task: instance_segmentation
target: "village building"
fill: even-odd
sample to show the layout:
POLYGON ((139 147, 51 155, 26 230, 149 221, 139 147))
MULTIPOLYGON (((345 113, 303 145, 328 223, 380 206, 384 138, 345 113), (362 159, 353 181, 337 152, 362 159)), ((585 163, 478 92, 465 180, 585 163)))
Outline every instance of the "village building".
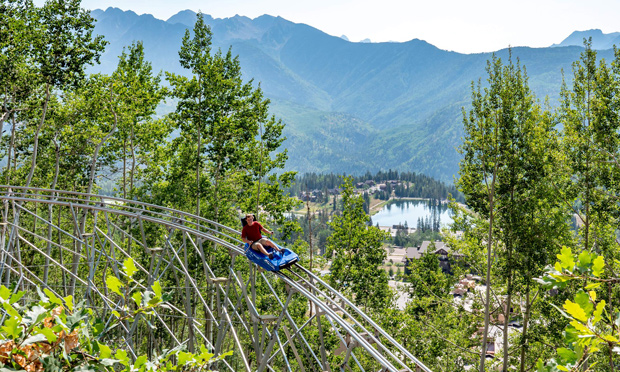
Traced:
POLYGON ((329 195, 340 195, 340 189, 338 188, 332 188, 334 189, 328 189, 327 192, 329 195))
POLYGON ((405 272, 408 273, 409 264, 414 260, 418 260, 425 254, 434 254, 438 256, 440 266, 443 272, 447 273, 451 273, 449 256, 456 260, 464 256, 458 252, 452 252, 450 248, 444 242, 436 241, 432 243, 429 241, 424 241, 419 247, 408 247, 406 253, 404 260, 405 260, 405 272))

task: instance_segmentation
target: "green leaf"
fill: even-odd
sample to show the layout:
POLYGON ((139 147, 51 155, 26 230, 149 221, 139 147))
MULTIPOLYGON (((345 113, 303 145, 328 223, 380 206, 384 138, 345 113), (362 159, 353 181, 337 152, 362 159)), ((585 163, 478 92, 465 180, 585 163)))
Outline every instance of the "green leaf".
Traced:
POLYGON ((561 274, 549 274, 550 276, 558 282, 560 283, 565 282, 572 279, 571 278, 571 277, 567 275, 561 274))
POLYGON ((565 363, 573 363, 577 360, 576 357, 576 353, 573 351, 566 348, 558 348, 557 351, 558 354, 562 359, 565 363))
POLYGON ((603 300, 597 304, 596 309, 594 312, 592 320, 592 324, 595 325, 601 319, 603 311, 604 311, 605 307, 606 304, 604 300, 603 300))
POLYGON ((52 292, 47 288, 44 288, 43 291, 49 298, 49 302, 50 302, 57 305, 63 305, 63 303, 61 299, 59 298, 52 292))
POLYGON ((220 355, 218 358, 223 358, 228 356, 232 356, 234 353, 234 351, 232 350, 229 351, 225 353, 221 354, 220 355))
POLYGON ((34 328, 35 332, 42 334, 46 337, 47 342, 52 343, 56 341, 57 340, 57 336, 55 332, 51 329, 46 327, 40 328, 36 327, 38 328, 34 328))
POLYGON ((23 291, 19 291, 18 293, 12 294, 9 303, 12 304, 13 304, 20 300, 25 294, 25 292, 23 291))
POLYGON ((0 288, 0 297, 2 300, 2 302, 4 302, 8 300, 11 296, 12 292, 5 286, 3 284, 0 288))
POLYGON ((599 288, 602 284, 601 282, 595 282, 597 283, 592 283, 588 284, 585 288, 587 290, 599 288))
POLYGON ((116 352, 114 356, 119 362, 127 367, 129 367, 129 358, 126 350, 122 350, 122 349, 116 352))
POLYGON ((567 326, 564 330, 563 335, 564 340, 566 344, 576 344, 579 337, 579 333, 575 328, 571 326, 567 326))
POLYGON ((155 281, 152 286, 152 289, 156 296, 158 297, 162 297, 162 288, 159 282, 160 281, 155 281))
POLYGON ((577 303, 571 302, 570 300, 566 300, 563 306, 563 307, 569 315, 575 319, 585 323, 586 321, 587 323, 588 316, 587 318, 586 313, 582 307, 577 303))
POLYGON ((73 303, 73 296, 71 295, 69 295, 63 298, 63 299, 65 302, 66 306, 68 310, 73 311, 74 306, 73 303))
POLYGON ((575 265, 575 264, 572 252, 570 248, 568 247, 563 247, 560 254, 557 255, 557 257, 560 261, 561 267, 570 270, 572 270, 575 265))
POLYGON ((538 372, 542 372, 546 371, 546 367, 545 369, 542 359, 539 358, 537 361, 536 366, 538 372))
POLYGON ((194 360, 194 354, 182 351, 178 353, 178 362, 181 366, 185 366, 186 365, 194 360))
MULTIPOLYGON (((2 331, 6 334, 5 335, 14 340, 20 337, 23 329, 20 324, 20 322, 17 318, 13 317, 11 317, 4 322, 4 326, 1 327, 2 331)), ((9 304, 5 303, 3 303, 7 305, 9 304)))
POLYGON ((584 310, 586 318, 589 317, 593 309, 593 305, 588 294, 587 294, 582 290, 580 290, 576 293, 575 298, 575 302, 584 310))
POLYGON ((70 332, 71 332, 76 328, 81 325, 81 321, 88 319, 88 313, 83 309, 79 310, 81 311, 77 311, 72 314, 67 316, 66 321, 67 326, 70 332))
POLYGON ((153 307, 161 303, 161 297, 157 296, 156 296, 150 299, 147 304, 152 307, 153 307))
POLYGON ((127 274, 127 276, 131 278, 138 270, 134 263, 133 259, 130 257, 125 260, 123 265, 125 273, 127 274))
POLYGON ((106 284, 109 290, 119 295, 119 296, 123 296, 120 290, 120 288, 124 286, 123 285, 119 279, 116 277, 112 275, 108 276, 106 280, 106 284))
POLYGON ((106 345, 99 342, 97 342, 97 344, 100 350, 99 355, 100 358, 110 358, 112 355, 112 351, 110 347, 106 345))
POLYGON ((602 335, 602 338, 608 341, 616 343, 618 342, 618 340, 615 336, 611 335, 602 335))
POLYGON ((138 307, 140 307, 142 303, 142 296, 143 296, 141 292, 137 291, 133 293, 132 296, 131 296, 134 301, 138 307))
POLYGON ((593 275, 597 277, 601 277, 601 274, 602 276, 605 265, 604 259, 602 256, 598 256, 594 261, 593 263, 592 270, 593 275))
POLYGON ((587 337, 594 337, 594 333, 585 325, 576 320, 572 320, 569 324, 576 329, 579 335, 580 340, 581 342, 585 341, 583 339, 587 337))
POLYGON ((148 360, 146 355, 140 355, 136 360, 133 367, 138 369, 144 365, 145 365, 148 360))
POLYGON ((586 251, 582 251, 578 256, 578 267, 583 270, 588 268, 590 265, 592 260, 593 254, 590 253, 586 251))
POLYGON ((7 302, 2 303, 3 307, 11 317, 18 319, 21 323, 22 317, 17 311, 14 307, 7 302))
POLYGON ((589 291, 588 293, 591 301, 593 302, 597 302, 596 301, 597 296, 595 291, 589 291))
POLYGON ((92 326, 93 328, 93 335, 96 337, 100 335, 103 331, 105 327, 105 325, 102 321, 98 321, 92 326))

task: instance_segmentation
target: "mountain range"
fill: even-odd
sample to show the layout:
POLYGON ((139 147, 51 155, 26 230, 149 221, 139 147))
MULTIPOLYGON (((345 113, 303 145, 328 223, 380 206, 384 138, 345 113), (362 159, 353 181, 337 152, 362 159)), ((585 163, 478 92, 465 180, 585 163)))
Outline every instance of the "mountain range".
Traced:
MULTIPOLYGON (((303 172, 358 173, 391 169, 419 172, 450 182, 458 170, 459 155, 457 150, 462 138, 462 107, 467 108, 470 101, 472 82, 484 81, 486 63, 491 57, 491 53, 463 54, 442 50, 422 40, 416 39, 401 43, 351 42, 342 37, 332 36, 310 26, 267 15, 252 19, 242 16, 220 19, 205 15, 205 21, 212 29, 214 47, 239 55, 244 78, 260 85, 267 97, 271 99, 271 111, 286 123, 284 147, 289 151, 288 169, 303 172)), ((91 12, 96 21, 95 32, 104 36, 109 43, 99 65, 93 67, 91 72, 112 73, 124 47, 137 40, 143 40, 146 56, 156 70, 187 74, 178 63, 178 52, 184 31, 192 27, 196 19, 196 12, 185 10, 164 21, 147 14, 142 15, 114 8, 91 12)), ((512 48, 512 58, 526 66, 532 90, 542 99, 547 96, 552 105, 557 102, 562 79, 562 69, 570 77, 571 63, 578 59, 582 49, 583 37, 593 36, 593 47, 601 49, 600 56, 607 59, 613 58, 613 51, 605 47, 618 37, 593 30, 573 34, 559 44, 546 48, 512 48)), ((503 60, 508 59, 508 48, 495 52, 503 60)), ((160 111, 173 110, 173 102, 160 111)))
POLYGON ((600 50, 613 49, 614 45, 620 45, 620 32, 615 32, 607 34, 603 33, 601 29, 591 29, 593 30, 581 31, 575 31, 559 44, 553 44, 552 47, 573 46, 582 46, 584 39, 591 39, 593 49, 600 50))

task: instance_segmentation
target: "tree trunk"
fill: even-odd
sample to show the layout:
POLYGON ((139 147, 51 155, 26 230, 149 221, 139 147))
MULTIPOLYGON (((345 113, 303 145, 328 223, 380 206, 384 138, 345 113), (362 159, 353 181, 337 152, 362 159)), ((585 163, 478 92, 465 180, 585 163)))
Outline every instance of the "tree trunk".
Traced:
POLYGON ((130 145, 132 160, 131 168, 130 173, 130 197, 133 193, 134 181, 135 175, 136 159, 135 150, 134 139, 135 135, 134 130, 134 124, 136 123, 132 123, 131 130, 130 145))
POLYGON ((201 141, 201 134, 199 129, 197 151, 196 170, 196 213, 195 211, 196 216, 200 216, 200 199, 201 195, 200 188, 200 163, 201 141))
MULTIPOLYGON (((101 141, 96 147, 92 157, 90 173, 88 187, 86 193, 91 194, 94 183, 98 154, 103 146, 115 132, 118 124, 118 115, 111 106, 110 109, 114 117, 114 123, 112 128, 110 131, 101 141)), ((73 276, 71 277, 70 286, 70 294, 74 294, 77 271, 78 270, 79 256, 82 248, 81 243, 77 243, 76 248, 75 246, 76 253, 73 254, 72 271, 73 276)), ((79 237, 84 232, 84 228, 86 217, 86 211, 80 221, 78 235, 79 237)))
POLYGON ((40 122, 35 133, 34 139, 32 159, 31 164, 31 168, 24 186, 29 187, 33 177, 36 165, 37 156, 38 148, 38 144, 39 136, 44 124, 50 98, 50 84, 46 82, 46 97, 44 103, 43 111, 40 122))
POLYGON ((521 342, 520 359, 520 372, 525 372, 525 362, 527 342, 527 335, 529 323, 529 315, 531 306, 530 299, 530 285, 528 280, 526 288, 526 305, 524 317, 523 322, 523 326, 521 342))
POLYGON ((16 124, 14 115, 13 114, 12 121, 11 138, 9 151, 8 152, 8 157, 6 169, 6 185, 10 185, 11 181, 10 174, 12 173, 11 170, 11 164, 12 156, 14 159, 15 155, 15 132, 16 132, 15 128, 16 124))
POLYGON ((123 174, 122 178, 123 186, 122 184, 123 190, 123 199, 127 199, 126 186, 127 185, 126 178, 126 141, 127 140, 123 139, 123 174))
MULTIPOLYGON (((48 229, 47 256, 45 260, 44 273, 44 283, 47 283, 48 274, 49 270, 49 264, 50 260, 49 257, 51 254, 52 227, 53 211, 53 205, 49 203, 48 210, 48 220, 49 222, 48 229)), ((59 174, 60 147, 54 138, 56 156, 55 163, 55 170, 53 182, 50 189, 55 189, 56 187, 59 174)), ((56 197, 56 193, 52 193, 52 198, 56 197)))
POLYGON ((513 275, 509 274, 507 288, 507 294, 505 304, 505 317, 503 325, 503 364, 502 371, 506 372, 508 367, 508 351, 509 347, 508 342, 508 325, 510 320, 511 306, 512 284, 512 276, 513 275))
POLYGON ((485 361, 486 355, 488 334, 490 315, 490 277, 492 257, 492 244, 493 232, 494 210, 494 200, 495 182, 497 171, 497 165, 496 163, 492 177, 491 188, 489 195, 489 210, 490 214, 489 221, 489 228, 487 246, 487 265, 486 272, 485 315, 483 336, 479 370, 481 372, 485 372, 485 361))
MULTIPOLYGON (((508 357, 509 359, 508 350, 508 327, 510 319, 511 309, 511 300, 513 288, 512 277, 512 265, 513 243, 513 235, 512 231, 513 223, 512 215, 510 218, 511 222, 508 232, 509 233, 506 244, 508 252, 506 267, 507 272, 507 293, 505 303, 505 318, 503 324, 503 364, 502 371, 506 372, 508 367, 508 357)), ((511 194, 511 202, 513 201, 513 197, 511 194)))

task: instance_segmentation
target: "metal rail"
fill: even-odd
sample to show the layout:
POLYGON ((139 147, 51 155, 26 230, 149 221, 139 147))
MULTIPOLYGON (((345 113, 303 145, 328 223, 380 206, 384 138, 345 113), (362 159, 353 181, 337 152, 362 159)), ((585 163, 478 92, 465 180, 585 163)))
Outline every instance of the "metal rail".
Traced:
POLYGON ((235 352, 218 366, 233 371, 293 370, 328 371, 354 366, 361 371, 431 371, 349 300, 303 266, 296 264, 286 272, 271 273, 262 271, 244 257, 238 230, 192 214, 151 204, 118 198, 67 191, 0 185, 0 198, 3 203, 0 231, 0 280, 6 284, 18 279, 17 289, 31 289, 36 285, 47 287, 59 295, 83 296, 102 319, 111 319, 113 311, 119 311, 128 306, 106 290, 105 279, 108 275, 121 276, 122 261, 131 256, 146 284, 138 284, 144 290, 158 279, 166 291, 173 291, 173 298, 165 309, 158 309, 153 316, 158 325, 156 330, 150 329, 147 318, 137 319, 131 327, 125 324, 113 331, 128 341, 126 347, 134 357, 140 349, 159 350, 182 344, 192 351, 201 343, 217 354, 229 350, 235 352))

